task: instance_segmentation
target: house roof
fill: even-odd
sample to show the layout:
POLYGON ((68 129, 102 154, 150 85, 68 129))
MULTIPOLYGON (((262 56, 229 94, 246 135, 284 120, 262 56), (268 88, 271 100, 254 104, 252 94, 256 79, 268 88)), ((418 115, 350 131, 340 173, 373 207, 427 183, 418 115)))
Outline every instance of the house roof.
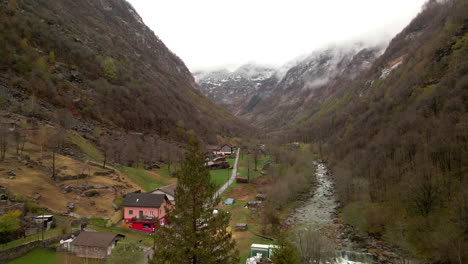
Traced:
POLYGON ((217 145, 209 145, 205 147, 207 148, 205 149, 210 150, 219 150, 221 147, 217 145))
POLYGON ((125 196, 123 203, 123 206, 136 207, 151 207, 160 208, 163 203, 166 196, 165 194, 142 193, 141 193, 131 193, 125 196))
POLYGON ((37 219, 47 218, 51 218, 54 216, 52 215, 39 215, 34 217, 37 219))
POLYGON ((155 190, 159 190, 168 194, 172 196, 175 196, 175 190, 177 186, 177 183, 172 183, 174 184, 167 185, 157 189, 155 190))
POLYGON ((99 247, 106 248, 119 236, 123 236, 115 233, 92 232, 81 232, 71 243, 72 245, 79 246, 84 246, 99 247))
POLYGON ((223 204, 228 205, 233 205, 235 201, 233 198, 229 198, 225 200, 224 199, 223 204))

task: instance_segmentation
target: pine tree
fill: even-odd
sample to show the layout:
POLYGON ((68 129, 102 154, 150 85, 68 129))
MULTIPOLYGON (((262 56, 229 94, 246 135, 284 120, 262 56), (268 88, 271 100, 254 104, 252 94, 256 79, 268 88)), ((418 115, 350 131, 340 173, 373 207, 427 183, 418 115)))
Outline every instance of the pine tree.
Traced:
POLYGON ((227 212, 220 211, 217 215, 213 215, 213 210, 218 204, 220 200, 214 197, 216 186, 212 183, 208 169, 204 166, 205 158, 199 147, 198 141, 193 137, 189 143, 189 149, 178 173, 178 181, 175 193, 175 208, 167 214, 167 219, 170 225, 160 227, 155 234, 156 249, 152 262, 154 264, 184 264, 237 263, 239 259, 237 250, 231 233, 226 230, 230 218, 227 212))
POLYGON ((294 244, 290 243, 286 238, 284 234, 281 234, 279 240, 278 239, 279 249, 274 250, 274 256, 273 254, 272 259, 273 263, 278 264, 300 264, 302 263, 299 252, 298 251, 294 244))

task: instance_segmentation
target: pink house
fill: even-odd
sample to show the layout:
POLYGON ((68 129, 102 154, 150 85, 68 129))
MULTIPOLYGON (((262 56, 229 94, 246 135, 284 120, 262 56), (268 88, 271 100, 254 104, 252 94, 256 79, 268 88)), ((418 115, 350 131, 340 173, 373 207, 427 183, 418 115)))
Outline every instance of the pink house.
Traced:
POLYGON ((124 220, 126 223, 130 223, 130 228, 147 232, 154 232, 156 220, 162 225, 167 224, 166 217, 166 205, 169 209, 172 206, 171 203, 165 194, 139 193, 131 193, 126 196, 123 202, 124 210, 124 220))

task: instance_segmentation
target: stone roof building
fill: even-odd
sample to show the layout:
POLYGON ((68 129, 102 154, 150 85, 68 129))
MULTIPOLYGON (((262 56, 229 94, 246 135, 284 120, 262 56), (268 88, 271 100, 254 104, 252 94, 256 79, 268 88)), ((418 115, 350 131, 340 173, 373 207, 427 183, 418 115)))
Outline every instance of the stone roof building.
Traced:
POLYGON ((156 189, 150 192, 153 194, 165 194, 169 200, 169 201, 174 202, 175 192, 177 185, 176 183, 172 183, 174 184, 167 185, 156 189))
POLYGON ((101 259, 105 259, 109 257, 118 240, 124 238, 125 236, 118 234, 113 233, 91 232, 81 232, 71 243, 71 251, 79 257, 101 259))

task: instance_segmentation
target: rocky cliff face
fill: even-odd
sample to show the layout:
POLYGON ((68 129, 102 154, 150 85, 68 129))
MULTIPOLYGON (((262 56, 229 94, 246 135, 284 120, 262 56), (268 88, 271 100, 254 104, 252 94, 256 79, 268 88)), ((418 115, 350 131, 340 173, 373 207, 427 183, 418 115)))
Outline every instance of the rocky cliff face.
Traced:
POLYGON ((194 73, 195 78, 202 92, 215 102, 223 106, 236 115, 241 116, 251 111, 262 97, 268 96, 279 80, 275 69, 252 64, 245 64, 234 71, 222 70, 207 72, 200 71, 194 73))
POLYGON ((263 68, 253 65, 245 65, 233 72, 223 71, 195 73, 196 79, 200 86, 203 93, 216 102, 224 106, 236 115, 249 121, 259 126, 272 129, 293 124, 302 118, 314 103, 321 102, 326 98, 341 89, 341 85, 356 78, 363 72, 369 69, 372 64, 383 51, 384 46, 371 47, 361 44, 354 44, 343 46, 335 46, 315 52, 291 65, 285 73, 280 69, 263 68))

